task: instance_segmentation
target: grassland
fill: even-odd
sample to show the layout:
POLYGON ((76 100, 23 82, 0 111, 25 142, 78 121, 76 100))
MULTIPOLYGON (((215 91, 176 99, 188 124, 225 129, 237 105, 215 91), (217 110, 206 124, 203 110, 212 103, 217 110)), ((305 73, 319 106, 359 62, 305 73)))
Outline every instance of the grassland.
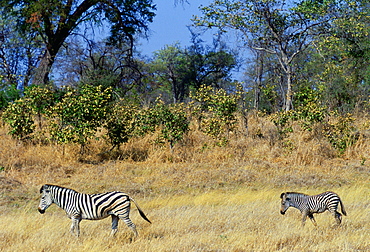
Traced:
POLYGON ((328 143, 305 132, 298 132, 291 140, 296 148, 286 151, 274 136, 274 128, 265 121, 254 121, 250 118, 249 136, 231 136, 230 144, 226 147, 206 146, 204 136, 198 133, 187 136, 187 147, 178 146, 172 152, 165 148, 153 147, 147 139, 134 140, 123 147, 116 160, 109 160, 95 154, 102 143, 93 143, 90 147, 90 154, 77 158, 78 147, 67 146, 63 154, 61 147, 46 145, 27 145, 17 142, 6 135, 6 128, 0 128, 0 209, 0 251, 370 251, 370 138, 363 137, 339 157, 328 143), (121 222, 115 239, 110 237, 110 219, 81 222, 81 238, 75 238, 69 233, 70 221, 62 210, 53 204, 43 216, 38 213, 39 187, 46 182, 72 188, 84 193, 93 193, 117 190, 127 192, 137 201, 153 224, 146 223, 132 206, 131 218, 138 228, 139 238, 133 239, 130 230, 121 222), (300 223, 301 216, 298 210, 290 208, 285 216, 279 214, 280 194, 284 191, 298 191, 310 194, 316 194, 328 190, 336 191, 343 200, 348 216, 344 216, 342 226, 335 226, 334 218, 327 212, 315 216, 319 227, 314 227, 309 220, 304 228, 300 223), (263 129, 264 138, 254 137, 252 132, 263 129))

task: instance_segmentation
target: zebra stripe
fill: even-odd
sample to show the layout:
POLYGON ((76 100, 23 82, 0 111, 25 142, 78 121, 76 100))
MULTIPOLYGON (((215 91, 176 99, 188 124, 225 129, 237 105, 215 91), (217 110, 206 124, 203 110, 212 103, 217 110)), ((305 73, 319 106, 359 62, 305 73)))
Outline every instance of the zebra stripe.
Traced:
POLYGON ((41 214, 45 213, 45 211, 50 205, 54 203, 64 210, 69 218, 72 220, 71 233, 79 236, 80 232, 79 224, 82 219, 93 220, 99 220, 111 216, 112 218, 112 229, 111 234, 114 235, 117 231, 118 223, 119 219, 125 222, 128 227, 131 228, 136 237, 137 235, 136 227, 129 217, 131 201, 135 204, 142 218, 151 223, 149 219, 145 215, 138 205, 131 197, 124 193, 116 191, 97 194, 83 194, 71 189, 54 185, 46 184, 41 187, 40 192, 42 195, 38 209, 41 214))
POLYGON ((347 214, 344 208, 344 206, 341 200, 337 194, 333 192, 328 191, 317 195, 310 196, 302 193, 292 192, 286 192, 281 194, 281 207, 280 212, 283 216, 288 208, 292 207, 296 208, 301 211, 302 215, 302 224, 304 225, 308 216, 312 222, 315 226, 317 225, 313 215, 315 213, 321 213, 327 210, 332 213, 338 225, 341 224, 342 216, 337 210, 340 203, 341 207, 341 212, 346 216, 347 214))

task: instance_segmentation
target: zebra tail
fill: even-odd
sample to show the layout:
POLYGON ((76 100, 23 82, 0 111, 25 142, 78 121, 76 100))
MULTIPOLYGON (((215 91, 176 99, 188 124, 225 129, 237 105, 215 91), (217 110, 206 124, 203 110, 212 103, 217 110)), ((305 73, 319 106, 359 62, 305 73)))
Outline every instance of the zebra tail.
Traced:
POLYGON ((133 198, 130 197, 130 199, 136 206, 142 218, 148 222, 151 223, 151 222, 146 216, 139 206, 138 205, 133 198))
POLYGON ((346 216, 347 214, 346 210, 345 212, 344 204, 343 204, 341 199, 339 199, 341 207, 341 212, 344 213, 342 214, 346 216))

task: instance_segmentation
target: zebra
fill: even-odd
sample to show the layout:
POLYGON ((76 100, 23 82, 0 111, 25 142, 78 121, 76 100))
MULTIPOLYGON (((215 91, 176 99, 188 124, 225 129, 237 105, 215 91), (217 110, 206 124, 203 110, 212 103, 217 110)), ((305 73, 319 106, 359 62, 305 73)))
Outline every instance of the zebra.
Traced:
POLYGON ((302 193, 292 192, 285 192, 280 195, 281 201, 281 207, 280 212, 283 216, 289 207, 294 207, 300 210, 302 214, 302 223, 303 227, 308 216, 313 223, 316 227, 317 225, 313 215, 315 213, 321 213, 327 210, 332 213, 338 225, 341 224, 342 216, 337 210, 339 202, 341 206, 341 212, 346 216, 347 214, 344 208, 344 206, 341 200, 337 194, 333 192, 328 191, 317 195, 310 196, 302 193))
POLYGON ((45 211, 50 205, 54 203, 66 211, 67 216, 73 221, 70 230, 73 236, 74 232, 78 238, 80 234, 79 224, 82 219, 93 220, 98 220, 106 218, 110 215, 112 219, 112 228, 111 235, 114 236, 117 231, 119 219, 123 220, 134 233, 136 238, 138 235, 135 224, 129 219, 130 205, 131 200, 135 204, 142 218, 150 223, 151 222, 133 199, 125 193, 116 191, 96 194, 88 194, 80 193, 72 189, 67 188, 55 185, 46 184, 41 187, 40 192, 42 195, 38 209, 41 214, 45 213, 45 211))

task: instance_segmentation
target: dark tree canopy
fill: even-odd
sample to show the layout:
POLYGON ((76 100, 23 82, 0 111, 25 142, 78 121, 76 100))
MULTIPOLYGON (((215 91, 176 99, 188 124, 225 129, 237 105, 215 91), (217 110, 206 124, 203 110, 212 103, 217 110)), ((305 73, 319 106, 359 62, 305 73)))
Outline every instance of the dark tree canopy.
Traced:
POLYGON ((45 52, 33 78, 33 83, 38 84, 44 84, 48 83, 50 71, 58 52, 68 36, 70 36, 77 27, 88 22, 95 24, 109 25, 110 29, 110 34, 109 41, 114 44, 123 41, 130 41, 132 44, 133 36, 139 32, 145 32, 148 28, 148 24, 153 21, 155 7, 152 3, 152 0, 10 0, 6 1, 1 1, 0 7, 5 8, 5 12, 1 13, 4 19, 8 14, 16 17, 20 31, 26 33, 37 32, 42 38, 45 44, 45 52))

